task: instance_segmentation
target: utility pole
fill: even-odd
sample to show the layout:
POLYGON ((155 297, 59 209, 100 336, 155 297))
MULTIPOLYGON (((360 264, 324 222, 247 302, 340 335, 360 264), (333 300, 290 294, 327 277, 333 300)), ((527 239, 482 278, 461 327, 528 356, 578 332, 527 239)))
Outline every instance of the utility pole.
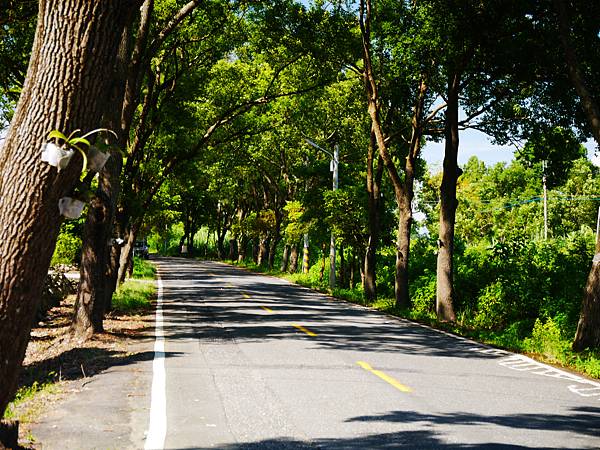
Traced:
MULTIPOLYGON (((333 174, 333 191, 338 190, 339 178, 339 148, 338 144, 335 145, 333 153, 321 147, 309 139, 305 137, 305 141, 310 145, 326 153, 332 158, 330 164, 330 170, 333 174)), ((336 260, 335 235, 332 230, 330 241, 330 270, 329 281, 330 289, 334 289, 336 285, 336 260)))
POLYGON ((546 183, 547 179, 546 175, 547 161, 542 161, 543 179, 542 177, 543 183, 543 200, 544 222, 544 239, 547 240, 548 236, 548 222, 547 199, 547 185, 546 183))
MULTIPOLYGON (((336 255, 335 236, 333 230, 331 231, 330 250, 330 287, 332 291, 336 285, 336 255)), ((333 173, 333 191, 336 191, 338 189, 339 179, 339 173, 338 169, 339 163, 339 148, 338 144, 335 144, 333 157, 331 163, 331 170, 333 173)))

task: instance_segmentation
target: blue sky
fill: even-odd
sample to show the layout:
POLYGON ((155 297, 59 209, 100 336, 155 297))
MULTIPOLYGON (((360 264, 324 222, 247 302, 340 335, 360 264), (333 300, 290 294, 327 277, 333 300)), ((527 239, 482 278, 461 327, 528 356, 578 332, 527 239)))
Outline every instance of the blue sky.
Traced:
MULTIPOLYGON (((515 148, 514 146, 503 146, 493 145, 490 140, 485 134, 475 130, 465 130, 460 133, 459 159, 459 165, 463 165, 468 161, 471 156, 476 156, 488 165, 492 165, 501 162, 509 162, 513 160, 515 148)), ((427 162, 432 171, 436 171, 442 167, 444 147, 444 142, 438 143, 429 143, 422 149, 422 156, 427 162)), ((594 141, 591 139, 584 144, 588 150, 588 155, 597 166, 600 166, 600 157, 594 155, 596 146, 594 141)))

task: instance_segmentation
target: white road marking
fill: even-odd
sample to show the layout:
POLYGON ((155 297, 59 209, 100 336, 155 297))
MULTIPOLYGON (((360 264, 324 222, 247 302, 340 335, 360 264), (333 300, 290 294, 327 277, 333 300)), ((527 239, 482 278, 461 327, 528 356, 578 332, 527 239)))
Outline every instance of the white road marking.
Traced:
POLYGON ((163 325, 162 300, 163 300, 163 285, 159 274, 157 274, 158 291, 155 321, 155 337, 153 368, 153 377, 151 395, 150 422, 145 444, 145 450, 154 450, 163 449, 166 435, 167 424, 166 407, 166 384, 165 361, 165 351, 163 325))
POLYGON ((536 361, 526 356, 522 355, 514 354, 498 362, 499 364, 512 370, 521 371, 527 371, 537 375, 566 380, 577 383, 568 386, 569 391, 583 397, 591 397, 600 396, 600 383, 576 375, 536 361))

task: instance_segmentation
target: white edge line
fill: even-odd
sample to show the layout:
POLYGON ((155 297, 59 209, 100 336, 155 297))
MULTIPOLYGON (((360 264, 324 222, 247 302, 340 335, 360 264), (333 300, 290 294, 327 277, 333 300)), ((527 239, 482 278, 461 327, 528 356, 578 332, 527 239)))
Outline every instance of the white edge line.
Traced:
POLYGON ((150 420, 144 448, 146 450, 152 450, 163 449, 166 435, 167 424, 166 407, 166 392, 165 351, 163 325, 162 300, 163 300, 163 285, 159 274, 157 271, 157 284, 158 288, 155 318, 155 338, 151 395, 150 420))

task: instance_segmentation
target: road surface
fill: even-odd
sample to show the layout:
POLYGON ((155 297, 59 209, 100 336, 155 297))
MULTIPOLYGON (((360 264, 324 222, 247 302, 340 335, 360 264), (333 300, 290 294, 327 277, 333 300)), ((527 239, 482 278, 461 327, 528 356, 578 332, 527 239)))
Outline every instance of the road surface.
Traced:
POLYGON ((125 420, 132 428, 116 448, 141 447, 171 449, 382 449, 415 448, 467 449, 483 448, 528 449, 549 448, 600 449, 600 384, 535 362, 521 356, 507 353, 327 297, 276 278, 262 276, 215 262, 199 262, 175 258, 157 259, 162 285, 162 294, 154 361, 143 361, 141 379, 149 395, 138 398, 147 413, 145 420, 139 409, 125 420))

